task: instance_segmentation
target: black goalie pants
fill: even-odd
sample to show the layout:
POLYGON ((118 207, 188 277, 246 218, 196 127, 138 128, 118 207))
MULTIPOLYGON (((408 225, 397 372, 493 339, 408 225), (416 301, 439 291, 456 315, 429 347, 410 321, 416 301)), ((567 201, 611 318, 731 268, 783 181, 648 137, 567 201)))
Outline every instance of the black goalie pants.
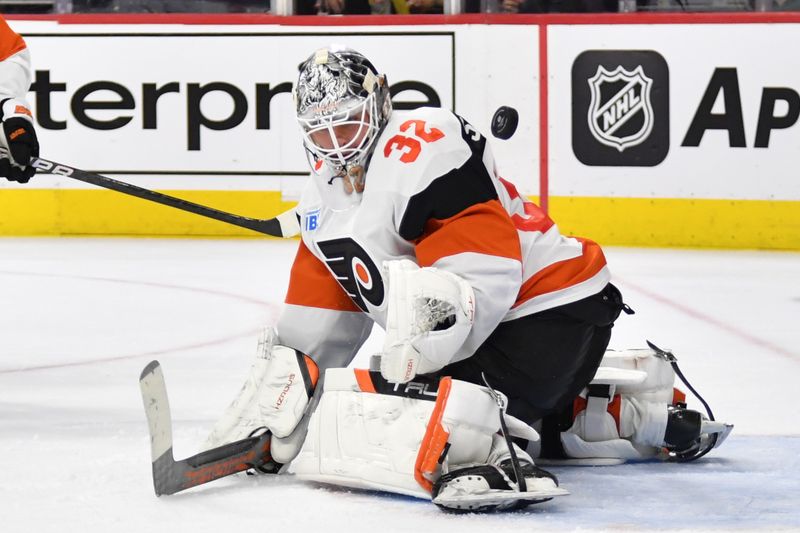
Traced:
POLYGON ((482 372, 491 387, 501 391, 509 397, 508 413, 530 424, 568 405, 592 379, 600 363, 609 342, 613 325, 624 306, 620 292, 614 285, 608 284, 600 293, 569 304, 501 323, 472 357, 445 367, 439 374, 483 385, 482 372))

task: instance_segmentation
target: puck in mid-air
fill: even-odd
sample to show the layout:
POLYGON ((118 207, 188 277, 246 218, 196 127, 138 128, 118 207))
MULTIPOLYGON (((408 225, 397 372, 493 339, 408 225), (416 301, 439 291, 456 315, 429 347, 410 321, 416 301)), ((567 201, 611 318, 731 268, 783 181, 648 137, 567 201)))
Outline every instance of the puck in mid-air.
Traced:
POLYGON ((519 117, 518 113, 514 108, 507 106, 502 106, 497 109, 492 118, 491 125, 491 131, 494 136, 501 139, 509 139, 515 132, 518 125, 519 117))

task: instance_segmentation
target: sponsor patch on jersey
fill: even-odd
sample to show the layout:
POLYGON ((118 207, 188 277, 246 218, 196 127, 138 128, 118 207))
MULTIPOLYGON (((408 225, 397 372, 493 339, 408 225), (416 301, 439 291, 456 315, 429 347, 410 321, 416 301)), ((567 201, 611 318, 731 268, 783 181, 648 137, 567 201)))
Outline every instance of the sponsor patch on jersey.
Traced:
POLYGON ((305 231, 310 232, 314 231, 318 228, 319 224, 319 216, 321 210, 317 209, 312 211, 306 212, 303 216, 303 227, 305 231))

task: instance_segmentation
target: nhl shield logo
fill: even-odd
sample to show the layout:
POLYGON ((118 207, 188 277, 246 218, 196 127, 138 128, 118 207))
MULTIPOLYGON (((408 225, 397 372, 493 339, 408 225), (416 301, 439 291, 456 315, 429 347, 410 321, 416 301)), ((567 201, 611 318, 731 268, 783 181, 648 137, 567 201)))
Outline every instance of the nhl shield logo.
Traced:
POLYGON ((641 64, 631 71, 619 66, 610 72, 599 64, 596 74, 588 80, 591 93, 591 99, 588 111, 588 120, 589 130, 594 138, 602 144, 613 147, 622 152, 627 148, 639 145, 647 139, 653 129, 654 115, 651 103, 651 88, 654 81, 645 75, 641 64))

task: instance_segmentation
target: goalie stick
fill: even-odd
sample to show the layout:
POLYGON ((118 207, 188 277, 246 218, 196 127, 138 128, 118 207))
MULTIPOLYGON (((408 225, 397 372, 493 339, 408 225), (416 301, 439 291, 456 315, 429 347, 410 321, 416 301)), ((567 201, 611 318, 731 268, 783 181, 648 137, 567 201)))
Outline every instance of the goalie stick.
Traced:
POLYGON ((271 461, 269 450, 271 434, 267 431, 262 434, 237 441, 176 461, 173 454, 172 424, 170 411, 162 369, 158 361, 152 361, 143 370, 140 377, 140 387, 148 424, 151 446, 152 468, 154 489, 157 496, 168 495, 239 472, 254 468, 259 469, 264 472, 276 473, 268 467, 276 465, 271 461))
POLYGON ((146 200, 182 210, 275 237, 291 237, 299 234, 300 230, 295 211, 291 209, 271 219, 258 219, 237 215, 205 206, 186 200, 171 196, 97 174, 59 163, 40 158, 34 158, 30 164, 39 171, 66 177, 146 200))
MULTIPOLYGON (((296 214, 292 208, 271 219, 258 219, 237 215, 205 206, 186 200, 178 198, 67 165, 36 157, 32 159, 31 164, 38 171, 58 175, 178 209, 275 237, 289 238, 300 234, 300 229, 296 214)), ((501 106, 494 114, 491 121, 491 133, 499 139, 509 139, 515 132, 519 121, 518 113, 513 107, 501 106)))

